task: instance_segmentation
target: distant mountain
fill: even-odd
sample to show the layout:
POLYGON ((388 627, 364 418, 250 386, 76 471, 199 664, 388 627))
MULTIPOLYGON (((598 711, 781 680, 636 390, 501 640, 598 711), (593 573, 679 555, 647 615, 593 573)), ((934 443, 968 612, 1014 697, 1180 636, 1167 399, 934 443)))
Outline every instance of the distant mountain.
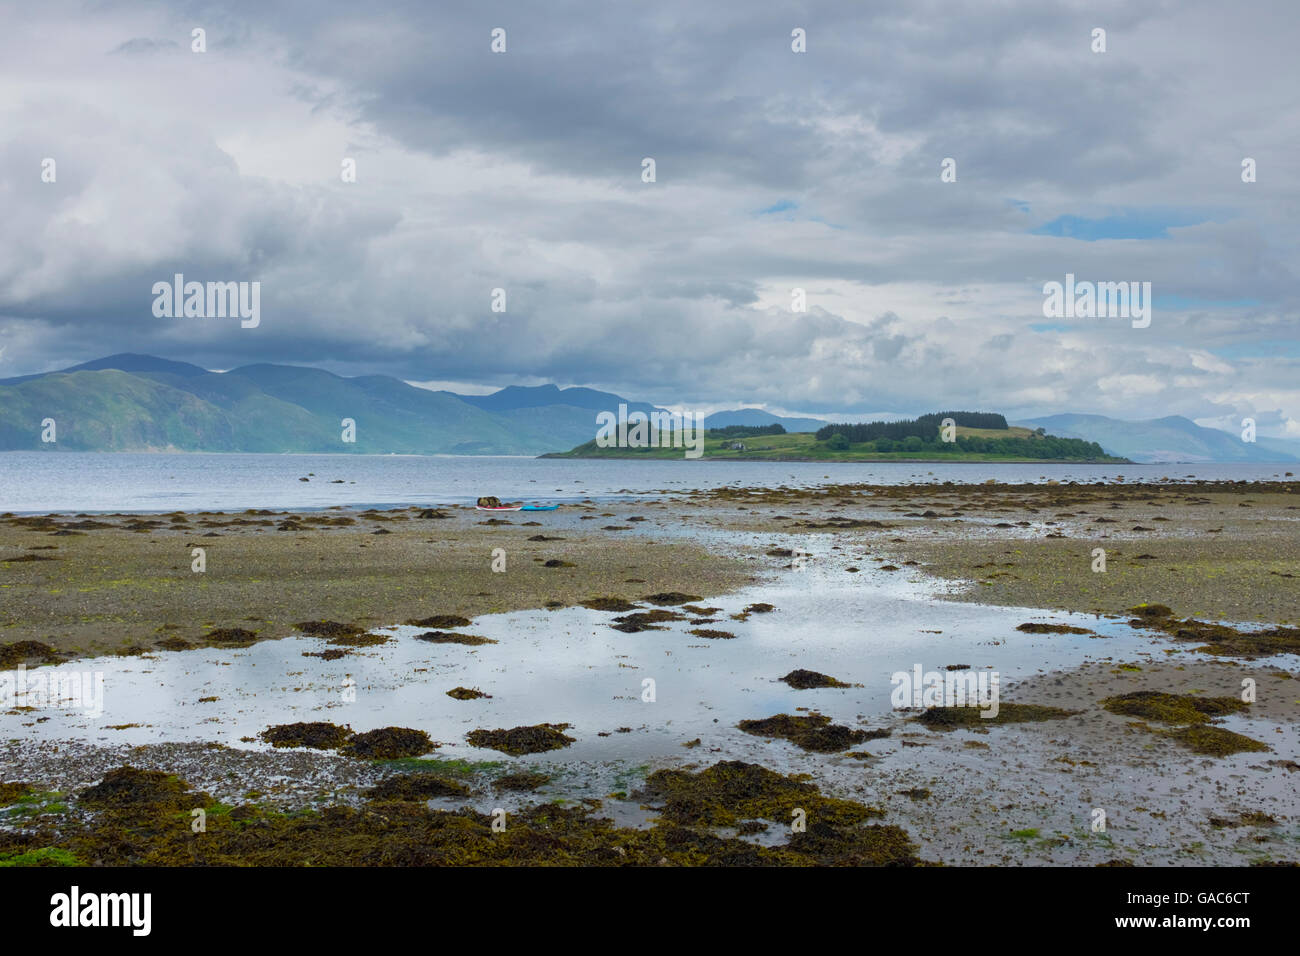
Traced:
MULTIPOLYGON (((168 373, 184 377, 208 374, 207 370, 188 363, 172 361, 152 356, 130 353, 123 353, 83 363, 60 371, 66 373, 86 370, 91 371, 110 369, 128 372, 145 372, 168 373)), ((0 380, 0 386, 16 384, 40 378, 49 373, 39 373, 0 380)))
POLYGON ((614 394, 581 387, 560 388, 552 384, 532 387, 510 386, 488 395, 474 396, 458 396, 464 401, 490 412, 504 412, 548 406, 563 406, 590 410, 594 413, 603 410, 617 411, 619 403, 626 403, 629 411, 638 410, 648 413, 657 410, 657 406, 642 402, 632 402, 614 394))
POLYGON ((827 421, 818 419, 777 416, 758 409, 739 409, 731 411, 716 412, 706 417, 705 428, 720 428, 737 425, 750 427, 780 424, 790 433, 814 432, 826 425, 827 421))
POLYGON ((1051 433, 1064 437, 1075 437, 1097 442, 1110 454, 1129 458, 1136 462, 1187 463, 1224 462, 1292 463, 1300 461, 1300 449, 1288 448, 1288 443, 1276 440, 1262 439, 1254 443, 1243 442, 1237 435, 1198 425, 1185 417, 1175 416, 1143 421, 1126 421, 1098 415, 1061 414, 1016 422, 1031 428, 1044 427, 1051 433))
MULTIPOLYGON (((257 363, 217 374, 189 363, 124 352, 55 372, 0 379, 0 450, 184 451, 304 453, 537 455, 567 450, 595 439, 597 413, 626 405, 629 411, 653 412, 661 409, 607 392, 582 387, 510 386, 488 395, 468 396, 419 388, 392 377, 377 375, 346 378, 318 368, 257 363), (55 420, 58 440, 54 445, 41 442, 42 421, 55 420), (355 421, 355 442, 343 442, 344 419, 355 421)), ((1267 439, 1245 444, 1236 435, 1203 427, 1181 416, 1135 422, 1092 415, 1063 414, 1021 423, 1060 436, 1098 442, 1108 453, 1142 462, 1300 462, 1300 444, 1267 439)), ((759 408, 716 412, 706 418, 706 427, 782 425, 789 433, 812 432, 826 423, 817 419, 776 416, 759 408)))

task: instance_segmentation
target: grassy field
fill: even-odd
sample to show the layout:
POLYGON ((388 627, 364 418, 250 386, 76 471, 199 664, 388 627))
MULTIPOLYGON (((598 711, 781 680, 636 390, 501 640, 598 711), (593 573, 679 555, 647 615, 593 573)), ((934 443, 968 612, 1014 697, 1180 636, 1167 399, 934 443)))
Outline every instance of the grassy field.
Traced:
MULTIPOLYGON (((703 459, 761 460, 872 461, 1049 461, 1056 460, 963 451, 954 448, 950 451, 927 448, 915 452, 907 451, 881 452, 864 450, 863 446, 850 444, 846 449, 835 450, 816 440, 813 433, 792 433, 736 438, 715 437, 710 431, 705 433, 703 459), (743 449, 729 447, 738 442, 744 445, 743 449)), ((684 457, 685 449, 678 447, 661 448, 598 447, 593 440, 568 451, 541 456, 551 458, 642 458, 674 459, 684 457)), ((1006 438, 1031 439, 1035 433, 1028 428, 1012 427, 1004 430, 957 427, 957 437, 1006 438)), ((1117 458, 1071 460, 1124 461, 1117 458)))

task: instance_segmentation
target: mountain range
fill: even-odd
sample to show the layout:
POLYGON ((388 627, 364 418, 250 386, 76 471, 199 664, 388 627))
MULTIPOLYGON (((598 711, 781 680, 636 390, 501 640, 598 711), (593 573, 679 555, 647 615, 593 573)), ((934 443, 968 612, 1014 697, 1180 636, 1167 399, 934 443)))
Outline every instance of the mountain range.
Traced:
MULTIPOLYGON (((532 455, 564 450, 591 439, 596 432, 596 413, 626 405, 629 411, 653 412, 658 407, 585 387, 511 386, 488 395, 472 396, 421 388, 385 375, 346 378, 312 367, 256 364, 216 373, 191 364, 146 355, 124 354, 102 358, 60 371, 0 380, 0 450, 59 449, 81 451, 323 452, 439 454, 532 455), (55 443, 42 442, 42 421, 53 419, 55 443), (355 442, 343 441, 345 418, 355 423, 355 442)), ((791 431, 809 431, 826 424, 820 420, 784 418, 757 410, 745 409, 708 416, 706 426, 780 423, 791 431)))
MULTIPOLYGON (((207 451, 211 452, 534 455, 565 451, 594 438, 596 412, 626 408, 649 413, 660 408, 586 387, 510 386, 486 395, 466 395, 417 387, 385 375, 343 377, 313 367, 255 364, 217 373, 192 364, 147 355, 119 354, 61 370, 0 380, 0 450, 151 451, 207 451), (45 420, 54 419, 56 443, 44 443, 41 438, 45 420), (355 421, 355 442, 343 442, 344 419, 355 421)), ((1261 437, 1254 443, 1178 416, 1131 422, 1098 415, 1060 414, 1014 423, 1060 436, 1096 441, 1107 453, 1140 462, 1300 462, 1300 443, 1261 437)), ((781 425, 789 432, 811 432, 826 424, 826 420, 777 416, 759 409, 737 409, 709 414, 705 427, 781 425)))
POLYGON ((1126 421, 1098 415, 1059 414, 1014 423, 1033 428, 1042 427, 1052 434, 1098 442, 1109 454, 1131 459, 1136 462, 1163 463, 1253 462, 1260 463, 1285 463, 1300 462, 1300 443, 1259 437, 1255 442, 1244 442, 1239 435, 1198 425, 1185 417, 1174 416, 1142 421, 1126 421))

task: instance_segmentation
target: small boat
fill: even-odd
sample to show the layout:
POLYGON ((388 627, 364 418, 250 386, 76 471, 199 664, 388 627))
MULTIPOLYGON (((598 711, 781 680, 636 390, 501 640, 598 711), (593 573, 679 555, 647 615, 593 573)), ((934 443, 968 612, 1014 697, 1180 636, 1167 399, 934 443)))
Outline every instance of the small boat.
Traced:
POLYGON ((544 505, 512 505, 490 506, 476 505, 476 510, 489 511, 528 511, 532 512, 541 511, 553 511, 558 509, 559 505, 542 506, 544 505))

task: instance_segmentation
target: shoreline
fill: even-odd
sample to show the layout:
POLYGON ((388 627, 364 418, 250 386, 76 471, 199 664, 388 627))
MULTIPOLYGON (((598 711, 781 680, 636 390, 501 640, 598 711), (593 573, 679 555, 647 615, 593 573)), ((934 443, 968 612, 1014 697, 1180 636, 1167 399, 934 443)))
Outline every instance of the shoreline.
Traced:
MULTIPOLYGON (((193 842, 161 825, 131 837, 142 821, 170 819, 179 807, 208 806, 211 832, 204 860, 266 864, 374 862, 388 852, 439 865, 492 863, 833 865, 847 863, 1059 865, 1294 862, 1300 800, 1290 775, 1300 767, 1296 655, 1258 660, 1233 652, 1210 657, 1152 621, 1139 621, 1137 651, 1115 654, 1104 635, 1041 638, 1079 642, 1085 663, 1021 677, 1003 686, 1004 708, 1060 709, 1054 719, 943 730, 917 724, 915 710, 877 716, 836 703, 852 691, 800 691, 795 715, 821 712, 871 737, 827 753, 805 752, 785 741, 739 735, 727 725, 647 763, 569 759, 563 750, 523 757, 460 758, 457 746, 416 761, 362 761, 330 751, 235 748, 204 739, 129 745, 32 739, 0 742, 5 784, 24 781, 60 794, 22 797, 26 823, 14 828, 0 793, 0 860, 56 849, 79 861, 195 863, 193 842), (1106 712, 1109 698, 1151 692, 1187 699, 1236 695, 1246 674, 1259 685, 1248 714, 1214 722, 1268 748, 1268 752, 1198 755, 1176 736, 1177 726, 1106 712), (153 804, 88 809, 96 781, 128 763, 153 804), (788 799, 838 821, 815 842, 788 833, 788 799), (742 776, 757 829, 737 828, 736 799, 720 769, 742 776), (504 843, 490 831, 493 807, 507 807, 517 836, 504 843), (436 835, 454 819, 467 829, 460 851, 436 835), (1100 805, 1111 828, 1100 836, 1089 828, 1089 815, 1100 805), (704 816, 678 817, 672 787, 704 816), (395 795, 414 783, 435 795, 431 802, 395 795), (516 792, 506 785, 527 775, 548 781, 516 792), (811 774, 796 799, 788 773, 811 774), (186 781, 178 792, 150 770, 186 781), (376 813, 391 830, 373 829, 376 813)), ((309 607, 363 628, 397 624, 409 610, 469 617, 603 595, 637 602, 654 591, 683 591, 732 609, 744 587, 768 594, 797 582, 791 551, 807 540, 819 575, 876 590, 906 580, 929 590, 908 621, 923 636, 939 617, 961 621, 961 604, 1010 609, 1001 617, 1035 623, 1057 608, 1123 622, 1133 604, 1166 603, 1177 618, 1254 620, 1275 626, 1298 617, 1300 484, 1146 483, 722 488, 617 506, 593 501, 526 524, 456 507, 334 513, 355 523, 277 528, 284 516, 184 514, 188 527, 127 528, 133 517, 68 535, 61 519, 0 524, 0 557, 65 553, 66 566, 36 559, 0 565, 9 616, 16 582, 29 590, 29 607, 64 573, 53 617, 70 627, 64 648, 75 649, 86 612, 80 570, 153 569, 123 589, 149 624, 166 603, 140 601, 145 582, 215 580, 188 572, 188 544, 209 541, 207 576, 232 559, 251 580, 269 573, 273 586, 262 599, 253 580, 231 585, 245 615, 263 599, 282 609, 251 644, 198 641, 182 659, 207 662, 199 647, 254 647, 309 607), (1104 576, 1087 569, 1094 544, 1112 554, 1104 576), (333 593, 364 555, 366 578, 333 593), (495 547, 507 549, 509 571, 489 570, 495 547), (544 558, 576 565, 543 569, 544 558)), ((913 638, 916 660, 945 664, 951 637, 913 638)), ((0 643, 42 638, 44 627, 8 618, 0 643)), ((796 636, 788 649, 768 655, 773 675, 805 662, 796 636)), ((654 661, 661 637, 627 635, 627 653, 654 661)), ((561 698, 537 711, 548 720, 575 719, 574 701, 561 698)), ((239 614, 219 619, 220 601, 203 605, 214 627, 238 626, 239 614)), ((1029 641, 1013 627, 995 643, 1029 641)), ((744 716, 766 718, 758 703, 744 716)))

